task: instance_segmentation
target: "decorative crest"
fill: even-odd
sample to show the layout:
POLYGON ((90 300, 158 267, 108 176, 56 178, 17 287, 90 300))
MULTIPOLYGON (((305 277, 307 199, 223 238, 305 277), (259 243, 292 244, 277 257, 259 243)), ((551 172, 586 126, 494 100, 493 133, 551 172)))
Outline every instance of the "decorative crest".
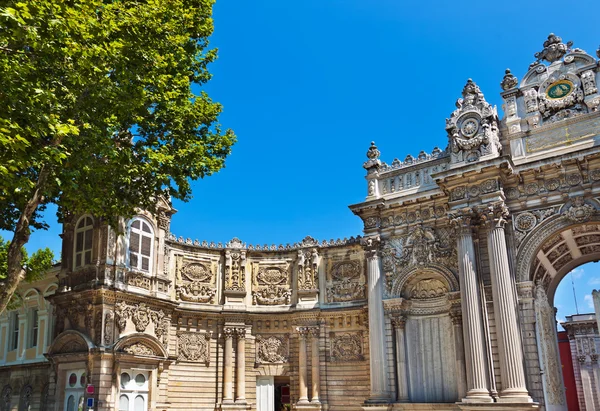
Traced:
POLYGON ((547 40, 543 43, 544 49, 534 55, 538 60, 538 61, 543 60, 547 61, 550 63, 557 61, 563 57, 569 50, 573 44, 572 40, 564 44, 561 38, 552 33, 550 33, 547 40))
POLYGON ((235 237, 229 241, 226 245, 227 249, 228 248, 238 249, 245 248, 245 244, 241 242, 241 241, 239 238, 235 237))
POLYGON ((373 141, 366 154, 369 159, 369 160, 364 163, 363 167, 368 170, 372 169, 373 168, 377 168, 381 165, 381 161, 379 160, 380 154, 380 152, 375 144, 375 142, 373 141))
POLYGON ((500 84, 502 89, 505 91, 509 90, 517 86, 518 82, 518 81, 517 77, 512 74, 510 70, 511 69, 506 68, 504 78, 500 84))
POLYGON ((301 247, 315 247, 319 246, 319 241, 310 236, 307 236, 301 241, 300 246, 301 247))

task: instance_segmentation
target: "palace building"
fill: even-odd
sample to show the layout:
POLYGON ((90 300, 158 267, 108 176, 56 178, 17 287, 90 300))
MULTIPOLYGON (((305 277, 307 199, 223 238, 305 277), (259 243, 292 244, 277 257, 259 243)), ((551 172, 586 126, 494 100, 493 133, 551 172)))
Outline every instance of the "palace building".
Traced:
MULTIPOLYGON (((38 284, 21 284, 22 308, 0 314, 0 410, 87 410, 88 399, 94 410, 350 411, 355 410, 567 410, 554 311, 554 294, 561 279, 576 266, 600 259, 600 122, 599 63, 597 58, 551 34, 520 81, 508 69, 501 83, 504 116, 502 120, 474 81, 468 80, 446 123, 447 147, 384 163, 374 142, 367 151, 365 201, 349 207, 364 223, 364 233, 352 239, 321 241, 308 237, 293 245, 250 245, 236 238, 222 245, 177 237, 168 230, 175 211, 166 199, 161 199, 156 216, 143 212, 114 229, 91 215, 78 215, 63 224, 62 263, 38 284)), ((598 370, 597 354, 576 358, 581 369, 598 370)), ((589 371, 587 379, 600 387, 600 373, 589 371)))

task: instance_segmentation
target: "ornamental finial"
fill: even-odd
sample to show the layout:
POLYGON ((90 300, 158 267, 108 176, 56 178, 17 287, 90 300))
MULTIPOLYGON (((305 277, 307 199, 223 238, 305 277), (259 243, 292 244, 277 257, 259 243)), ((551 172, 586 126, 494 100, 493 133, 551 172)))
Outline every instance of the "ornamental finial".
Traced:
POLYGON ((381 165, 381 161, 379 160, 380 154, 380 152, 374 142, 373 140, 366 154, 369 160, 368 161, 364 163, 363 167, 368 170, 378 167, 381 165))
POLYGON ((557 36, 554 33, 550 33, 547 39, 543 44, 544 48, 542 51, 538 52, 533 55, 539 60, 537 61, 544 60, 550 63, 557 61, 563 57, 569 50, 573 44, 572 40, 564 44, 562 41, 561 37, 557 36))
POLYGON ((500 82, 501 87, 504 91, 509 90, 517 86, 518 82, 518 81, 517 77, 512 74, 509 68, 505 69, 505 74, 503 79, 501 83, 500 82))

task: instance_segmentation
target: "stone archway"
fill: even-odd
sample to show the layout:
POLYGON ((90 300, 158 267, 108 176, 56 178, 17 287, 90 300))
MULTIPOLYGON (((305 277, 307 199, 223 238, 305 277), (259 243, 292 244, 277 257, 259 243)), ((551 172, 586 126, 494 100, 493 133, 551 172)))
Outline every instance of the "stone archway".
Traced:
MULTIPOLYGON (((573 269, 589 262, 600 260, 600 217, 596 216, 596 203, 586 203, 581 197, 568 202, 562 209, 563 213, 553 217, 538 226, 527 235, 519 248, 517 256, 517 277, 521 285, 526 285, 532 292, 535 336, 544 396, 544 402, 547 410, 567 410, 560 356, 558 352, 557 332, 554 305, 554 297, 561 280, 573 269)), ((522 318, 527 318, 528 314, 523 307, 522 318)))

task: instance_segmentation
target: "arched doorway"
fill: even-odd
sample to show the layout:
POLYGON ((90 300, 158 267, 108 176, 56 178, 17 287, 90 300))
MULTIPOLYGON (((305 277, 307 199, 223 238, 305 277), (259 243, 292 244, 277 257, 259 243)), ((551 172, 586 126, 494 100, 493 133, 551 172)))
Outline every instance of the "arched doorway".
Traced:
POLYGON ((523 325, 523 341, 525 347, 535 344, 538 362, 528 361, 526 365, 530 380, 536 378, 536 373, 541 381, 532 381, 541 384, 546 410, 567 410, 567 406, 557 339, 557 327, 555 313, 555 296, 558 286, 568 273, 574 269, 587 263, 600 260, 600 220, 595 216, 597 205, 594 200, 585 200, 580 197, 571 200, 563 206, 561 212, 529 231, 520 243, 517 256, 517 277, 520 289, 530 289, 532 304, 526 305, 524 295, 520 293, 521 320, 523 325))

